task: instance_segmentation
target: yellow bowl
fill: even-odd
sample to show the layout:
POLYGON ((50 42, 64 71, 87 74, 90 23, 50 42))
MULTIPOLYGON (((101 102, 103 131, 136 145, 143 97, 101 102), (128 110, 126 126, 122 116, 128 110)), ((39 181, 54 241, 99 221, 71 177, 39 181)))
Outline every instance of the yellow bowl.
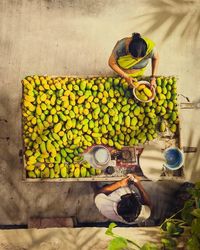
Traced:
POLYGON ((151 97, 147 100, 145 101, 138 98, 136 94, 136 89, 141 85, 147 85, 145 86, 150 87, 150 83, 147 81, 139 81, 138 83, 139 85, 135 88, 133 88, 133 94, 136 99, 141 102, 147 103, 151 101, 155 98, 156 94, 156 92, 154 86, 151 90, 153 94, 152 93, 152 97, 151 97))

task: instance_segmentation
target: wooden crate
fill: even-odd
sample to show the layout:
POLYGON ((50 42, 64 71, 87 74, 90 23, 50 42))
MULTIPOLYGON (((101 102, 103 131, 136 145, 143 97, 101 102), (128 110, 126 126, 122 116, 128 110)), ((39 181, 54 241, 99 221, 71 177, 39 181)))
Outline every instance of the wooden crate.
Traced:
MULTIPOLYGON (((48 178, 28 178, 26 175, 26 160, 24 155, 25 149, 24 140, 21 141, 23 141, 22 150, 22 159, 23 163, 22 176, 22 181, 25 182, 32 182, 36 183, 40 182, 55 182, 53 183, 63 182, 103 182, 117 181, 120 180, 126 176, 117 176, 107 175, 103 174, 94 176, 77 178, 56 178, 52 179, 48 178)), ((166 176, 162 176, 161 175, 160 180, 169 180, 184 181, 184 167, 183 167, 180 174, 178 176, 174 176, 174 175, 173 171, 168 170, 167 172, 166 170, 166 176)), ((181 132, 181 125, 180 104, 178 104, 179 110, 179 119, 180 119, 178 127, 178 131, 177 146, 182 149, 181 132)), ((112 76, 92 75, 83 75, 79 76, 72 75, 68 76, 51 76, 52 78, 57 77, 64 77, 83 78, 104 77, 114 77, 112 76)), ((23 120, 22 118, 21 126, 22 135, 23 137, 23 120)), ((22 86, 22 103, 23 101, 24 89, 22 86)), ((145 178, 141 177, 142 180, 148 180, 145 178)), ((147 78, 148 80, 148 77, 143 77, 143 79, 147 78)), ((21 116, 22 117, 22 113, 21 116)))

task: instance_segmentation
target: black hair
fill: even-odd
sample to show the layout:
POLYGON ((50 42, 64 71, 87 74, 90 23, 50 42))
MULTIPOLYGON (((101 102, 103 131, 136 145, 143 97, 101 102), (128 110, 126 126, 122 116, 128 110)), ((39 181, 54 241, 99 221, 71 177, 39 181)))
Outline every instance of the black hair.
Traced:
POLYGON ((132 56, 137 58, 142 57, 144 57, 146 53, 147 49, 147 45, 145 41, 143 40, 145 39, 142 39, 140 34, 138 33, 133 33, 131 43, 130 41, 129 47, 129 51, 132 56))
POLYGON ((121 196, 121 200, 119 201, 117 205, 117 209, 118 215, 119 215, 125 220, 128 222, 132 222, 137 218, 140 213, 141 209, 141 204, 139 200, 139 199, 136 194, 132 193, 130 194, 128 194, 121 196))

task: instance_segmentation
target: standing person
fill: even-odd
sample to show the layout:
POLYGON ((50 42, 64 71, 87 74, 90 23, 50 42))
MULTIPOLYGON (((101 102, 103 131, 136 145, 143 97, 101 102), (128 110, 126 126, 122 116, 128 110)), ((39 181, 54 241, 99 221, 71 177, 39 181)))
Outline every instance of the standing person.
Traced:
POLYGON ((143 75, 150 58, 151 60, 152 68, 151 83, 152 87, 156 85, 156 77, 159 58, 158 52, 156 51, 154 42, 147 38, 143 37, 138 33, 133 33, 132 37, 127 37, 122 39, 118 41, 113 50, 108 62, 109 66, 118 74, 126 80, 130 84, 128 85, 134 86, 134 77, 142 76, 143 75))
POLYGON ((116 222, 120 222, 126 224, 133 225, 135 224, 141 226, 152 226, 161 224, 164 220, 170 216, 175 212, 173 207, 176 199, 175 195, 180 188, 181 184, 177 182, 171 181, 160 181, 154 182, 146 180, 141 182, 139 177, 130 173, 126 178, 109 185, 104 186, 97 191, 95 198, 95 203, 100 213, 104 215, 108 220, 116 222))

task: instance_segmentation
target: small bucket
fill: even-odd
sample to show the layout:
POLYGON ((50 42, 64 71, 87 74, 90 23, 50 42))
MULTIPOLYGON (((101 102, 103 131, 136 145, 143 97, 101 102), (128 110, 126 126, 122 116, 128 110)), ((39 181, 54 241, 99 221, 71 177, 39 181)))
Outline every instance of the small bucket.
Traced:
POLYGON ((184 157, 183 153, 180 149, 175 147, 173 147, 166 149, 164 152, 164 157, 166 162, 164 164, 165 167, 171 170, 176 170, 182 167, 184 163, 184 157))

